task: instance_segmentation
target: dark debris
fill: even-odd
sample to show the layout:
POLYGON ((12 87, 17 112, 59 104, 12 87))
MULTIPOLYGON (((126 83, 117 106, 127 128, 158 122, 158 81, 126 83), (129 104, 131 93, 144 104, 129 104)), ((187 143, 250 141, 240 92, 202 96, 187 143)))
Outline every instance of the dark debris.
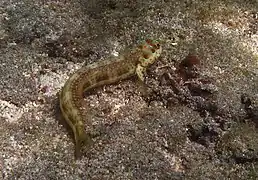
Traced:
MULTIPOLYGON (((219 142, 224 133, 230 130, 231 124, 242 118, 241 113, 237 114, 230 111, 226 110, 217 103, 216 96, 218 89, 214 83, 214 79, 202 75, 199 58, 195 55, 189 55, 177 65, 175 70, 167 66, 161 69, 162 73, 158 78, 160 83, 158 87, 154 86, 152 94, 148 100, 151 101, 161 101, 165 104, 167 108, 172 107, 178 104, 187 106, 198 112, 203 121, 196 124, 189 124, 186 126, 188 130, 188 138, 192 141, 200 144, 206 147, 219 142)), ((257 108, 252 107, 250 99, 246 97, 242 96, 242 103, 244 103, 246 111, 249 117, 253 118, 257 118, 257 108)), ((256 156, 251 160, 256 162, 256 156)), ((239 160, 244 157, 233 158, 239 160)))
POLYGON ((249 119, 255 123, 258 128, 258 105, 256 100, 256 104, 254 100, 254 99, 250 97, 250 96, 246 94, 242 94, 241 97, 241 103, 243 104, 245 112, 246 112, 246 118, 249 119))

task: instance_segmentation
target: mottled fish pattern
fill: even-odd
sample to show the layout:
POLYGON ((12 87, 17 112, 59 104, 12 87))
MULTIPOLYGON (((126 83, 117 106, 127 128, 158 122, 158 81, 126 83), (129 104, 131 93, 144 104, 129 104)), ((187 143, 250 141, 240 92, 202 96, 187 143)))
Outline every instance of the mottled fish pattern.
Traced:
POLYGON ((73 131, 75 140, 75 154, 77 158, 81 156, 81 149, 82 145, 88 145, 92 144, 92 140, 89 133, 85 132, 84 121, 88 119, 84 114, 82 109, 83 97, 84 92, 88 91, 96 87, 104 85, 111 84, 130 77, 137 75, 140 81, 144 81, 144 74, 147 67, 155 62, 160 55, 162 49, 158 41, 148 39, 136 48, 129 51, 120 56, 118 56, 115 60, 104 63, 96 63, 83 67, 74 73, 66 82, 64 86, 61 91, 59 99, 60 101, 60 108, 63 116, 66 121, 69 125, 73 131))

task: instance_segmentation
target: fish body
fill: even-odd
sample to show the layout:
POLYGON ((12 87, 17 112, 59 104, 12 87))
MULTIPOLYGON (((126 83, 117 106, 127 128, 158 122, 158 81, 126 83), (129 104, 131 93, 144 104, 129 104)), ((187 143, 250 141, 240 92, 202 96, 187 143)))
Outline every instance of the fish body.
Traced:
POLYGON ((59 101, 60 99, 60 108, 63 116, 66 121, 69 125, 73 131, 75 140, 75 153, 76 157, 80 157, 81 153, 81 149, 82 145, 90 145, 92 141, 90 134, 85 131, 84 124, 84 120, 88 118, 84 115, 82 107, 83 97, 84 92, 88 91, 94 88, 104 85, 115 83, 133 76, 137 75, 140 81, 144 81, 144 74, 147 67, 155 62, 160 55, 162 50, 160 45, 158 41, 151 40, 147 40, 136 48, 126 53, 119 57, 115 60, 104 63, 96 63, 83 67, 74 73, 66 82, 61 91, 59 101))

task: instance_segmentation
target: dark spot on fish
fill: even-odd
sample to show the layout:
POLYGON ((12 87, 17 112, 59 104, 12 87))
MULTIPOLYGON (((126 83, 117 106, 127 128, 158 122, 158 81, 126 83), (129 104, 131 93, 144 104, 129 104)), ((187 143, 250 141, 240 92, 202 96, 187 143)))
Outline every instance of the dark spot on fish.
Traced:
POLYGON ((109 79, 109 78, 106 72, 102 72, 98 74, 98 76, 97 74, 95 78, 96 82, 99 82, 109 79))
POLYGON ((119 77, 122 75, 126 74, 130 69, 129 66, 124 66, 126 65, 118 67, 116 72, 116 76, 119 77))
POLYGON ((87 89, 86 88, 91 86, 92 85, 90 81, 88 80, 86 81, 85 81, 83 85, 83 89, 87 89))
POLYGON ((148 60, 149 56, 148 54, 144 54, 143 56, 146 60, 147 58, 148 60))

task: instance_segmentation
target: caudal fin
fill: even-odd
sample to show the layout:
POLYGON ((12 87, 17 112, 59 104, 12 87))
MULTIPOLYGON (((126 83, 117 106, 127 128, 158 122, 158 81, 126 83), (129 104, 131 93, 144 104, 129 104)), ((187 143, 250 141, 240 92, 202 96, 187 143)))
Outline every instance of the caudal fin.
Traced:
POLYGON ((76 134, 75 135, 75 155, 76 159, 81 158, 81 150, 82 146, 90 147, 91 146, 93 142, 91 137, 89 133, 85 133, 87 132, 83 129, 85 128, 79 128, 76 134))

